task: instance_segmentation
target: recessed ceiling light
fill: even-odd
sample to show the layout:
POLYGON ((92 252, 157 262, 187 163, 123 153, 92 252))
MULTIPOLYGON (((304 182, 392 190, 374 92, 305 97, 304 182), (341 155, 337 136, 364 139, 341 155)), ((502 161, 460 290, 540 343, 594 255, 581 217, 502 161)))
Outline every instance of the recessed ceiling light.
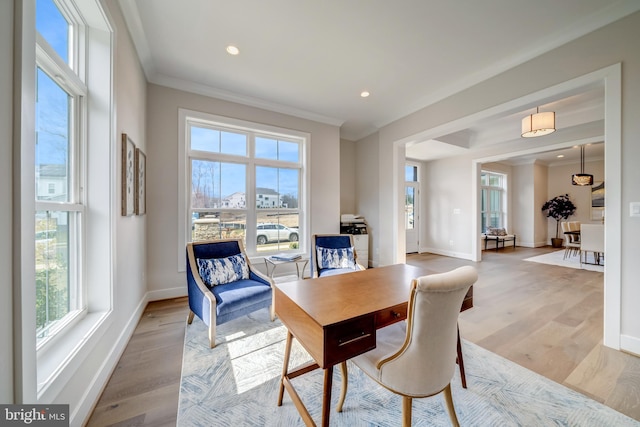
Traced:
POLYGON ((565 156, 562 154, 558 155, 557 154, 557 158, 562 158, 565 156))
POLYGON ((365 98, 371 95, 370 94, 368 91, 362 91, 360 95, 361 97, 365 98))
POLYGON ((236 46, 230 45, 226 47, 226 51, 230 54, 233 55, 237 55, 239 54, 239 50, 236 46))

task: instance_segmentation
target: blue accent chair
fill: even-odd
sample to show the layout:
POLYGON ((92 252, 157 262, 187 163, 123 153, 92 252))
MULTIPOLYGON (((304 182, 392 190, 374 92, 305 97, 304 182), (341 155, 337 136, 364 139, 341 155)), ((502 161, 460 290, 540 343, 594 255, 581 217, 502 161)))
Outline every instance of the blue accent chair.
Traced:
POLYGON ((211 349, 215 346, 216 325, 222 324, 263 308, 270 308, 272 322, 275 317, 273 301, 273 281, 257 270, 253 268, 244 250, 242 241, 237 239, 220 240, 187 243, 186 251, 186 274, 188 290, 189 312, 187 323, 191 324, 195 314, 209 327, 209 340, 211 349), (246 259, 249 270, 249 278, 208 287, 200 277, 197 259, 214 259, 225 258, 243 253, 246 259))
POLYGON ((312 252, 311 256, 312 262, 312 271, 313 277, 319 277, 347 273, 366 269, 358 263, 357 255, 353 241, 353 236, 349 234, 316 234, 312 236, 312 252), (328 268, 322 265, 322 261, 318 259, 318 247, 330 249, 338 249, 353 248, 353 268, 328 268))

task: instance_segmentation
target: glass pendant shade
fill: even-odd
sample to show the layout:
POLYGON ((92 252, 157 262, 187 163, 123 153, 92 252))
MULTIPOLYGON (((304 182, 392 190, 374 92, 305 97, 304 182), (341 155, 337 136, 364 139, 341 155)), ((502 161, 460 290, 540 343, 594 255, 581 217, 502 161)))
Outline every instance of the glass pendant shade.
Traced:
POLYGON ((586 186, 590 186, 593 185, 593 175, 580 173, 581 174, 573 174, 572 177, 572 185, 586 186))
POLYGON ((572 185, 585 186, 589 186, 593 185, 593 175, 584 173, 584 146, 581 146, 581 172, 577 174, 572 174, 572 185))
POLYGON ((522 119, 522 131, 521 136, 526 138, 546 135, 555 132, 555 112, 543 112, 541 113, 537 112, 522 119))

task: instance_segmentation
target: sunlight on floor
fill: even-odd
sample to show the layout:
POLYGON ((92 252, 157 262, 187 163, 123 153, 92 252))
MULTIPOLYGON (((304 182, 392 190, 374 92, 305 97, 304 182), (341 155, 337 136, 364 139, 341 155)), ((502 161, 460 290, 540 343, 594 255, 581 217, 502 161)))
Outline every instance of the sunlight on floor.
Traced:
MULTIPOLYGON (((279 326, 248 336, 243 333, 233 334, 242 338, 229 340, 227 350, 230 357, 238 394, 243 393, 281 376, 284 351, 286 342, 286 326, 279 326)), ((290 367, 294 367, 312 359, 294 339, 292 347, 290 367)))

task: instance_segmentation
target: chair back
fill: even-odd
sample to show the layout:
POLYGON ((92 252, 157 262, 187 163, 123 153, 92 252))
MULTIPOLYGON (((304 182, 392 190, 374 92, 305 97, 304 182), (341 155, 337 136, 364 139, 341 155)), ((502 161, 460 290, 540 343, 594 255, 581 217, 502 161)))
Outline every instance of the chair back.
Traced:
POLYGON ((186 269, 189 303, 191 310, 197 313, 201 312, 203 308, 203 301, 196 289, 198 287, 196 277, 201 281, 197 261, 197 259, 202 259, 225 258, 243 253, 249 265, 249 260, 245 253, 242 241, 238 239, 224 239, 213 241, 200 241, 187 243, 186 252, 186 269))
POLYGON ((353 259, 354 264, 357 263, 357 255, 354 247, 353 236, 349 234, 316 234, 312 236, 312 248, 311 253, 312 271, 313 277, 319 277, 323 270, 319 264, 318 255, 317 251, 318 247, 330 249, 338 249, 353 248, 354 260, 353 259))
POLYGON ((401 348, 394 354, 379 362, 380 379, 388 388, 409 396, 424 397, 439 393, 450 383, 455 370, 457 342, 457 321, 463 300, 468 290, 478 277, 476 269, 470 266, 465 266, 445 273, 428 275, 413 280, 409 300, 405 340, 401 348))
POLYGON ((604 253, 604 225, 600 224, 581 224, 581 236, 580 247, 581 251, 604 253))
POLYGON ((571 231, 569 222, 561 222, 561 227, 566 245, 567 245, 572 242, 571 235, 567 234, 563 234, 569 231, 571 231))
POLYGON ((224 240, 204 241, 188 243, 188 253, 191 251, 194 258, 208 259, 217 258, 224 258, 244 253, 242 241, 238 239, 222 239, 224 240))
MULTIPOLYGON (((570 221, 569 224, 569 230, 571 231, 575 231, 580 232, 581 227, 581 223, 578 221, 570 221)), ((571 241, 575 243, 579 243, 580 241, 580 235, 578 234, 572 234, 571 237, 571 241)))

